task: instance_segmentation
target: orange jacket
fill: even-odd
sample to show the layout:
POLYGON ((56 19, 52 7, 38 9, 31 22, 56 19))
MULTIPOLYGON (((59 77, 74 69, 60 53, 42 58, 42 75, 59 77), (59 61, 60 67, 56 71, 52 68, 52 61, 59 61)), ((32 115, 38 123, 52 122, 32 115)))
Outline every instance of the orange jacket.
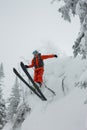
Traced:
MULTIPOLYGON (((41 59, 44 60, 49 58, 53 58, 55 56, 52 54, 50 55, 41 55, 41 59)), ((34 67, 34 59, 33 57, 31 64, 30 63, 29 68, 34 67)), ((38 59, 38 55, 36 58, 36 64, 38 67, 39 60, 38 59)))

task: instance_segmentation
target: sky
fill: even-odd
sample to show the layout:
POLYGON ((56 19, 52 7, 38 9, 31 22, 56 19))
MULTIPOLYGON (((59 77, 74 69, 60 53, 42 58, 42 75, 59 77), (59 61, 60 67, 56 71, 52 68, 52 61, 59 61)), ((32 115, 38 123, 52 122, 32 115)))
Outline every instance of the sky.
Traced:
POLYGON ((5 69, 6 74, 11 74, 9 79, 9 81, 12 76, 12 68, 13 66, 17 66, 18 64, 22 59, 22 58, 31 60, 32 55, 32 51, 38 49, 41 51, 41 47, 47 42, 50 41, 54 43, 54 46, 56 46, 62 50, 68 55, 72 55, 72 46, 78 34, 80 27, 79 20, 76 16, 76 18, 72 18, 72 22, 70 23, 67 22, 62 19, 60 14, 58 12, 58 3, 51 4, 51 1, 49 0, 4 0, 0 0, 0 61, 4 63, 5 69))

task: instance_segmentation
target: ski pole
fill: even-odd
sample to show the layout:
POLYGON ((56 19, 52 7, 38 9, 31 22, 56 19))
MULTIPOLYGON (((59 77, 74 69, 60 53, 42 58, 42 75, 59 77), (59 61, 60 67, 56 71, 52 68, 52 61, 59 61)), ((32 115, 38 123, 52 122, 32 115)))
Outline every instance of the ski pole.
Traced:
POLYGON ((55 95, 57 94, 51 89, 44 84, 45 85, 45 89, 46 88, 55 95))

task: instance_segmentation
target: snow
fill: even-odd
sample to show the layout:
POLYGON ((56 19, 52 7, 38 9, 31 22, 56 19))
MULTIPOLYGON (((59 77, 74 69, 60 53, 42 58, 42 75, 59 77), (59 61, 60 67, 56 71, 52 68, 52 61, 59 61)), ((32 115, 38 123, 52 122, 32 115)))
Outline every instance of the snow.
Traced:
POLYGON ((8 122, 5 126, 3 130, 12 130, 12 122, 8 122))
POLYGON ((64 130, 85 130, 85 126, 86 114, 85 116, 87 109, 87 107, 83 104, 84 98, 84 92, 86 96, 86 93, 84 91, 80 91, 82 90, 76 88, 74 91, 65 98, 63 98, 59 101, 53 102, 46 107, 43 111, 41 107, 35 109, 31 114, 25 121, 23 124, 22 130, 26 129, 27 130, 29 129, 34 130, 59 130, 57 129, 64 130))
POLYGON ((84 81, 82 82, 86 81, 87 83, 87 71, 83 72, 83 76, 82 74, 79 81, 84 81))
MULTIPOLYGON (((87 78, 86 80, 87 74, 87 60, 83 60, 78 56, 77 58, 69 57, 65 57, 63 58, 59 57, 59 58, 48 61, 49 64, 45 63, 47 64, 45 67, 45 78, 44 78, 48 87, 52 89, 56 92, 56 96, 53 96, 50 92, 45 89, 42 90, 45 96, 47 97, 48 101, 44 102, 46 101, 42 102, 37 96, 33 94, 31 95, 26 95, 26 101, 32 109, 31 108, 31 113, 28 115, 20 128, 17 129, 20 130, 65 130, 87 130, 87 103, 83 103, 87 100, 87 89, 81 89, 81 83, 78 88, 78 83, 83 82, 87 82, 87 78), (64 90, 62 89, 64 86, 64 90)), ((10 125, 7 125, 8 129, 4 128, 3 130, 10 130, 10 125)))
MULTIPOLYGON (((56 60, 56 64, 54 64, 54 61, 50 64, 47 65, 46 70, 47 75, 49 75, 48 85, 48 87, 50 83, 50 87, 56 91, 57 95, 54 99, 50 101, 48 98, 48 102, 41 102, 37 100, 37 103, 35 104, 33 109, 31 113, 24 122, 22 126, 22 130, 45 130, 86 130, 87 128, 86 122, 87 118, 87 105, 83 103, 87 98, 87 90, 76 87, 74 87, 77 82, 84 79, 87 81, 86 79, 87 71, 87 64, 86 60, 81 60, 80 56, 75 59, 71 57, 68 58, 64 58, 64 59, 59 58, 57 62, 56 60), (59 90, 58 88, 59 86, 55 87, 58 83, 61 87, 61 83, 60 79, 64 77, 65 76, 66 76, 65 83, 65 85, 69 87, 70 91, 64 97, 63 93, 60 99, 59 96, 62 94, 58 92, 59 90), (54 86, 55 82, 57 84, 54 86), (50 70, 51 68, 51 72, 50 70)), ((34 104, 34 100, 33 98, 33 102, 34 104)), ((32 105, 32 102, 31 103, 32 105)))

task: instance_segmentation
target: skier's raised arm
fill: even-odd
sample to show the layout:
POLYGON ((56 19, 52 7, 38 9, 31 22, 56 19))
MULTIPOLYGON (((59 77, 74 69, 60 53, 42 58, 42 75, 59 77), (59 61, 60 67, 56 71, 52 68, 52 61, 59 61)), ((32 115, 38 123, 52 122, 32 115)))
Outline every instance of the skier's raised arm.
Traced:
POLYGON ((55 58, 59 57, 55 54, 51 54, 49 55, 41 55, 41 58, 44 60, 45 59, 57 57, 55 58))

